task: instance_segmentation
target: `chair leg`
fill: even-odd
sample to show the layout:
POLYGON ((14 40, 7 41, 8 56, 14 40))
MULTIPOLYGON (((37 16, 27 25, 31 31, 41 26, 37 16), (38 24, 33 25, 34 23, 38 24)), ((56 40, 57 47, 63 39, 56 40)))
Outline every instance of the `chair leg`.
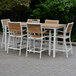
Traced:
POLYGON ((7 55, 9 52, 10 40, 11 39, 9 35, 8 41, 7 50, 7 55))
POLYGON ((26 57, 28 54, 28 37, 27 39, 27 46, 26 53, 26 57))
POLYGON ((63 44, 62 42, 63 46, 63 50, 65 47, 64 41, 65 41, 63 38, 63 44))
POLYGON ((35 52, 35 38, 34 40, 34 54, 35 52))
POLYGON ((41 55, 42 53, 40 51, 40 58, 41 60, 41 55))
POLYGON ((49 31, 49 50, 48 54, 50 57, 51 53, 51 31, 49 31))
POLYGON ((40 58, 41 60, 42 50, 43 39, 41 39, 41 43, 40 54, 40 58))
POLYGON ((29 52, 28 50, 29 53, 31 49, 31 39, 29 37, 28 42, 28 48, 29 52))
MULTIPOLYGON (((58 44, 58 38, 56 38, 56 45, 59 45, 58 44)), ((57 29, 56 34, 58 34, 58 30, 57 29)), ((57 47, 58 46, 56 46, 56 47, 57 47)))
POLYGON ((15 37, 13 37, 13 48, 15 45, 15 37))
POLYGON ((19 51, 19 56, 21 56, 21 48, 19 51))
POLYGON ((22 42, 22 36, 21 38, 20 45, 19 56, 21 56, 21 52, 22 42))
POLYGON ((4 31, 3 34, 2 39, 1 48, 3 48, 4 38, 4 31))
POLYGON ((71 44, 71 39, 69 38, 70 45, 71 49, 71 54, 73 54, 72 43, 71 44))
POLYGON ((14 40, 14 44, 17 49, 17 43, 18 41, 16 37, 14 40))
POLYGON ((64 37, 64 43, 66 51, 66 56, 68 59, 68 52, 67 48, 66 39, 64 37))

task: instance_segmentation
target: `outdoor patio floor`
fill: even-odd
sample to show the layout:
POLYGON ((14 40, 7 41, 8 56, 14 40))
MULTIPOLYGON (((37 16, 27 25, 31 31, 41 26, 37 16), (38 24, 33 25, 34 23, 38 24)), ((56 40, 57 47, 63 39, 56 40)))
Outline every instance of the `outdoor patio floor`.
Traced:
MULTIPOLYGON (((69 51, 69 58, 66 58, 65 53, 60 52, 56 52, 56 58, 54 58, 51 56, 49 57, 47 53, 47 51, 42 53, 42 59, 39 59, 39 54, 29 53, 27 57, 25 55, 25 50, 26 49, 22 50, 22 56, 18 56, 18 51, 10 50, 9 54, 7 55, 8 54, 4 51, 4 47, 2 50, 0 47, 0 76, 76 76, 76 46, 73 46, 73 49, 74 53, 72 56, 69 51)), ((1 34, 0 36, 0 46, 1 44, 1 34)))

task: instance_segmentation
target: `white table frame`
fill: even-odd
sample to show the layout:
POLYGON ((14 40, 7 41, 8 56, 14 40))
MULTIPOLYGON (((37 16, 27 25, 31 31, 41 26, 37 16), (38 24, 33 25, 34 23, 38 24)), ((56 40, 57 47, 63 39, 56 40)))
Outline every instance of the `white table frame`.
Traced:
MULTIPOLYGON (((53 39, 54 37, 53 44, 53 58, 55 58, 56 54, 55 56, 56 48, 56 33, 57 29, 64 28, 65 30, 65 26, 67 25, 59 27, 55 28, 57 27, 51 28, 46 27, 48 26, 42 28, 49 29, 53 29, 54 30, 54 34, 53 39)), ((49 30, 49 57, 51 53, 51 30, 49 30)))

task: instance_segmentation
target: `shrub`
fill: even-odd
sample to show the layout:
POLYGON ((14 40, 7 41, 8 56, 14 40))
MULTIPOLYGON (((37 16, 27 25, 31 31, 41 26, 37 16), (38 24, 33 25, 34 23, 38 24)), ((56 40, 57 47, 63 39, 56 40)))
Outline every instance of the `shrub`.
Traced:
POLYGON ((61 22, 66 23, 70 21, 69 17, 70 7, 71 9, 74 5, 74 1, 72 0, 73 1, 67 0, 45 0, 43 3, 41 0, 41 3, 35 6, 37 7, 37 8, 33 10, 33 13, 36 18, 44 19, 48 18, 46 19, 59 19, 60 21, 61 22))

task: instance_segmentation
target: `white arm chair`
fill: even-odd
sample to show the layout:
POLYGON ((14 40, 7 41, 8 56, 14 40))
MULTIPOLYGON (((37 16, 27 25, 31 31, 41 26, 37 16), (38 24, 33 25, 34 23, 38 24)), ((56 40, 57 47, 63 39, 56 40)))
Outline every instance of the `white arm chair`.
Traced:
POLYGON ((9 49, 18 50, 19 50, 19 56, 21 56, 21 49, 23 49, 27 47, 23 44, 23 40, 24 36, 27 36, 27 33, 23 33, 22 28, 22 26, 20 22, 9 22, 8 25, 9 33, 9 37, 7 51, 7 55, 9 53, 9 49), (18 43, 17 44, 17 42, 18 42, 18 43))
POLYGON ((27 23, 27 46, 26 57, 28 55, 28 51, 31 52, 35 52, 33 53, 37 52, 35 53, 40 53, 40 60, 41 58, 41 54, 44 50, 43 47, 43 39, 46 37, 44 36, 43 35, 44 32, 42 32, 42 27, 40 23, 27 23), (36 47, 36 42, 39 41, 38 44, 40 41, 40 46, 41 47, 36 47), (33 46, 34 44, 33 48, 29 47, 33 44, 29 43, 31 42, 32 39, 34 41, 33 46), (36 48, 40 49, 38 50, 36 50, 36 48), (30 46, 30 44, 31 44, 31 45, 30 46))
POLYGON ((68 23, 66 29, 65 29, 63 34, 57 34, 56 38, 60 38, 63 39, 64 43, 63 43, 65 47, 65 48, 66 49, 61 51, 66 52, 66 57, 68 57, 68 53, 70 50, 72 55, 73 53, 71 40, 71 33, 72 27, 74 23, 72 22, 73 23, 68 23), (69 39, 70 47, 69 49, 67 46, 66 39, 69 39))

